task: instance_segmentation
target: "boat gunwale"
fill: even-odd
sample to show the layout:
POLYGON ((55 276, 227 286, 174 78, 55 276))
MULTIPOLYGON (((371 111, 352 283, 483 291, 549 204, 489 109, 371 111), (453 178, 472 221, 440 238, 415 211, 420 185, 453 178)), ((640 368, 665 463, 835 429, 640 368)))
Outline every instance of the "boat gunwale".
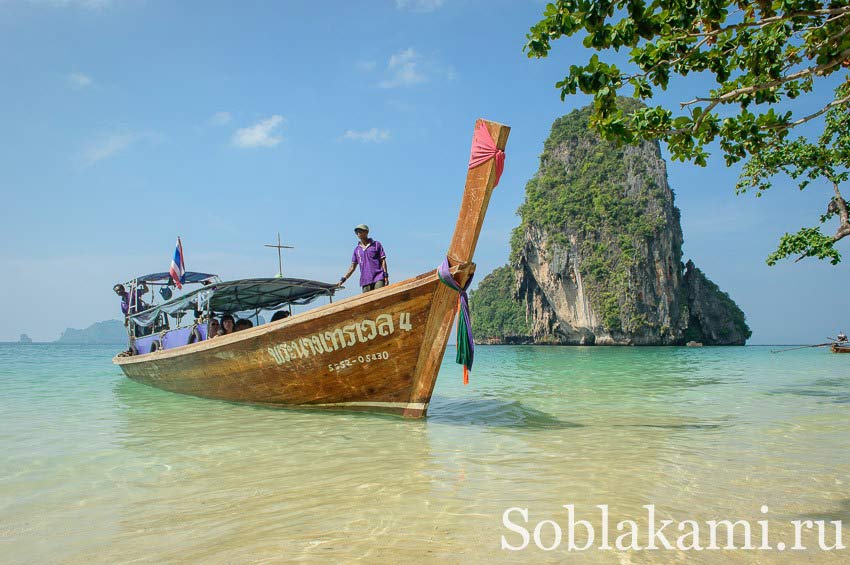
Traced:
MULTIPOLYGON (((337 302, 326 304, 291 317, 246 329, 224 336, 184 345, 170 349, 164 349, 149 353, 125 357, 117 355, 112 359, 113 364, 121 366, 173 358, 218 348, 230 346, 260 336, 349 309, 354 308, 394 295, 412 290, 439 280, 436 269, 379 289, 345 298, 337 302)), ((452 267, 450 272, 454 275, 461 271, 474 272, 474 263, 452 267)))

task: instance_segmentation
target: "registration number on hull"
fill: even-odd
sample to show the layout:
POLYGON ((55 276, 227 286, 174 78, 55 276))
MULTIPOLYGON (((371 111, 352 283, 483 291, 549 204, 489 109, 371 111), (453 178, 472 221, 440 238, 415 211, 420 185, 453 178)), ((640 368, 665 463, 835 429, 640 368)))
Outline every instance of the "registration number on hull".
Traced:
POLYGON ((337 363, 329 364, 327 368, 331 371, 340 371, 358 364, 366 364, 389 359, 389 353, 386 351, 376 353, 361 355, 343 360, 337 363))

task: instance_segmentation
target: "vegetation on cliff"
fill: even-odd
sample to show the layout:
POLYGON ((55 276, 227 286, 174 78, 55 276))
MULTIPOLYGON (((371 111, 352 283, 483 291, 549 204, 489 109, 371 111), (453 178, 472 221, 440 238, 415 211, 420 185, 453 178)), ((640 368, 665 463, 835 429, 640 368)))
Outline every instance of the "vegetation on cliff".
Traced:
MULTIPOLYGON (((579 234, 580 248, 573 251, 582 257, 582 274, 586 281, 594 310, 601 314, 605 330, 633 332, 646 322, 645 317, 630 309, 622 298, 628 294, 629 271, 636 266, 635 248, 644 240, 655 236, 667 226, 662 208, 656 204, 665 197, 656 180, 646 173, 639 182, 641 190, 627 198, 627 171, 630 159, 638 159, 636 155, 628 156, 624 146, 600 140, 597 134, 589 128, 590 106, 557 119, 545 144, 538 173, 526 185, 526 202, 518 210, 521 222, 512 239, 511 258, 516 260, 520 251, 521 236, 532 225, 554 236, 557 243, 566 245, 565 233, 579 234), (565 167, 563 153, 568 146, 570 163, 578 163, 578 167, 565 167), (616 234, 616 237, 598 237, 602 234, 616 234)), ((642 164, 634 164, 633 169, 642 169, 642 164)), ((634 101, 623 101, 636 106, 634 101)))
POLYGON ((508 265, 498 268, 488 275, 484 277, 476 289, 470 295, 472 314, 472 323, 473 335, 482 337, 502 339, 513 336, 528 336, 530 332, 526 319, 525 306, 514 298, 515 279, 512 269, 508 265))
POLYGON ((689 318, 687 328, 685 332, 685 340, 709 343, 715 342, 717 338, 725 339, 733 335, 742 335, 746 339, 750 339, 752 332, 746 322, 745 314, 728 294, 723 291, 689 260, 686 266, 685 280, 688 297, 689 318), (705 330, 712 327, 716 337, 705 330))
POLYGON ((533 224, 555 231, 596 231, 613 225, 624 237, 649 237, 663 227, 663 219, 659 214, 649 215, 644 213, 650 199, 661 197, 660 189, 652 178, 647 178, 647 191, 634 199, 624 198, 625 171, 624 162, 626 158, 624 147, 602 141, 588 127, 590 108, 583 108, 558 119, 553 123, 551 135, 545 143, 539 172, 526 186, 526 202, 518 209, 524 225, 533 224), (571 160, 581 162, 581 168, 566 169, 556 153, 563 150, 565 143, 570 143, 572 150, 571 160))

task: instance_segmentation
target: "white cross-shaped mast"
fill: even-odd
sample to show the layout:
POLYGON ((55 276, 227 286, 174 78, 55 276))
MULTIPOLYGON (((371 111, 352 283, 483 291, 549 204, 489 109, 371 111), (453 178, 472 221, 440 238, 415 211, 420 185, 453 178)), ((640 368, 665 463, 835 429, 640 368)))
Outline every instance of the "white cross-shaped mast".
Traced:
POLYGON ((278 231, 277 236, 277 244, 264 244, 264 246, 272 248, 277 248, 279 261, 279 271, 277 275, 278 279, 283 277, 282 270, 282 262, 281 249, 294 249, 294 246, 281 245, 280 233, 278 231))

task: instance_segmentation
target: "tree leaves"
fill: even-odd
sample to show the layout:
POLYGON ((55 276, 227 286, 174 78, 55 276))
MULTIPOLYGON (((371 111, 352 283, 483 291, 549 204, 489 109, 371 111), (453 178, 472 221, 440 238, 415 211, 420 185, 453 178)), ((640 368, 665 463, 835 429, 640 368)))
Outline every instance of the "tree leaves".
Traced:
MULTIPOLYGON (((692 0, 680 2, 646 2, 642 0, 561 0, 546 5, 542 20, 531 28, 524 48, 529 57, 545 57, 551 49, 551 40, 583 33, 583 45, 596 51, 585 64, 571 65, 567 76, 556 84, 562 99, 580 92, 594 96, 591 124, 605 140, 630 144, 645 139, 665 140, 673 159, 705 166, 709 155, 706 146, 718 140, 727 166, 745 160, 744 172, 736 189, 741 192, 757 187, 759 195, 770 186, 769 178, 780 173, 801 179, 801 188, 819 177, 832 182, 838 193, 838 184, 847 181, 848 156, 835 148, 849 145, 846 140, 850 126, 847 107, 850 100, 848 77, 827 106, 807 116, 795 117, 784 104, 812 90, 815 82, 850 66, 850 1, 842 0, 827 3, 810 0, 760 0, 754 3, 743 0, 692 0), (650 100, 659 88, 665 90, 673 77, 709 72, 717 86, 706 94, 681 103, 678 115, 657 105, 624 112, 617 98, 625 92, 640 100, 650 100), (825 128, 818 143, 787 139, 790 130, 825 114, 834 124, 825 128), (600 58, 600 53, 627 48, 635 72, 627 73, 600 58)), ((809 230, 787 235, 769 261, 796 253, 832 260, 841 257, 809 230)), ((841 223, 836 235, 849 228, 841 223)))

